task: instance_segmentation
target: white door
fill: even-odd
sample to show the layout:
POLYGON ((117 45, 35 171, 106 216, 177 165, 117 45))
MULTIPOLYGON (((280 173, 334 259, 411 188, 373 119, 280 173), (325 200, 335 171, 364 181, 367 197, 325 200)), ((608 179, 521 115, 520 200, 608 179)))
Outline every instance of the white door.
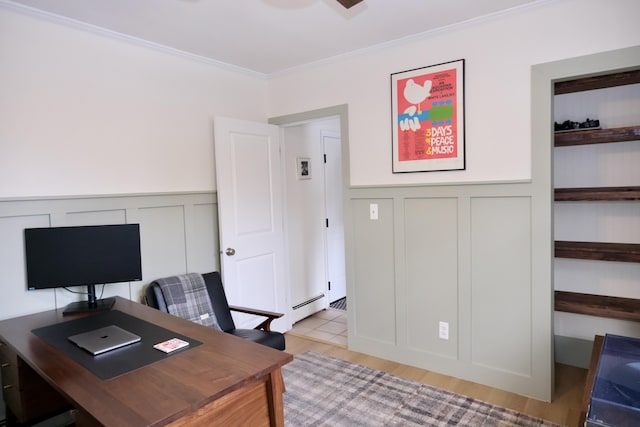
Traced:
POLYGON ((326 247, 327 275, 329 286, 329 302, 333 302, 342 298, 346 297, 346 283, 345 260, 342 182, 341 142, 339 133, 324 131, 322 135, 323 148, 326 157, 325 166, 325 198, 326 214, 328 225, 326 229, 326 247))
MULTIPOLYGON (((277 126, 235 119, 216 117, 214 121, 215 154, 221 259, 221 273, 227 296, 230 304, 285 313, 285 317, 274 322, 271 328, 283 332, 291 328, 288 312, 283 223, 283 193, 279 130, 277 126)), ((255 317, 234 314, 237 328, 249 328, 258 323, 255 317)))

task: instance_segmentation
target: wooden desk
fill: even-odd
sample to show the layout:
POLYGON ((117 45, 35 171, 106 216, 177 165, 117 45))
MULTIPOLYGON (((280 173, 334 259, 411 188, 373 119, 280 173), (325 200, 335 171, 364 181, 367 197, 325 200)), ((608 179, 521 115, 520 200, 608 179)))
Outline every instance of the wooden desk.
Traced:
POLYGON ((284 390, 281 367, 294 358, 289 354, 186 321, 117 296, 114 309, 200 341, 202 345, 110 380, 102 380, 32 333, 33 329, 72 319, 69 315, 62 317, 62 310, 56 310, 0 321, 0 355, 3 359, 3 376, 5 402, 18 421, 23 422, 44 414, 30 402, 36 400, 50 402, 51 410, 68 403, 78 410, 76 425, 135 426, 205 426, 261 425, 282 426, 284 422, 282 394, 284 390))
POLYGON ((584 426, 586 421, 587 414, 588 414, 592 391, 594 386, 597 368, 604 341, 604 336, 595 335, 589 367, 584 389, 579 422, 579 426, 584 426))

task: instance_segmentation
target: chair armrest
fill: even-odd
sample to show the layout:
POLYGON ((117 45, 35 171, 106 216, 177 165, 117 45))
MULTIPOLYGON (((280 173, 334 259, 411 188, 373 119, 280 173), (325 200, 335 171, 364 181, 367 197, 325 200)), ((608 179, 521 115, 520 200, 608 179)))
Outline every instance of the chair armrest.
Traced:
POLYGON ((254 329, 261 329, 266 331, 270 331, 270 325, 273 320, 282 317, 283 313, 272 312, 264 310, 229 305, 230 311, 234 311, 258 316, 267 317, 264 321, 255 327, 254 329))

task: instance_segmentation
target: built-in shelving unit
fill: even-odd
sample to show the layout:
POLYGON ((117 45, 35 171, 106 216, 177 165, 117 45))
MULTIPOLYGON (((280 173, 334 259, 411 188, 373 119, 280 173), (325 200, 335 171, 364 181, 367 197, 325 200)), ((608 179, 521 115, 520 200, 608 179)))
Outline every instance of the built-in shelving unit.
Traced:
MULTIPOLYGON (((555 291, 555 310, 618 319, 640 321, 640 299, 626 298, 573 292, 555 291)), ((608 261, 640 263, 640 244, 603 242, 555 241, 555 257, 600 261, 608 261)), ((640 125, 603 129, 589 129, 564 132, 559 132, 554 135, 554 146, 559 147, 640 141, 640 125)), ((640 200, 640 187, 636 186, 620 187, 556 188, 554 192, 555 202, 582 202, 595 201, 602 202, 633 201, 640 200)), ((630 71, 555 83, 555 95, 640 83, 640 70, 630 71)))

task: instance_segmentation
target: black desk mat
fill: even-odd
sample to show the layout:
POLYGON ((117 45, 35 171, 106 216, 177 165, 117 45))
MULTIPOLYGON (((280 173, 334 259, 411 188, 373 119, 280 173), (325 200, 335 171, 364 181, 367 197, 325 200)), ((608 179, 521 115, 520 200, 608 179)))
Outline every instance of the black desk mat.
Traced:
POLYGON ((117 310, 109 311, 32 330, 33 333, 61 351, 67 356, 90 371, 98 377, 105 380, 114 378, 125 373, 138 369, 202 344, 198 341, 137 318, 117 310), (142 341, 95 356, 71 343, 68 339, 69 336, 110 325, 116 325, 141 337, 142 341), (172 338, 178 338, 189 342, 189 346, 170 353, 165 353, 153 348, 153 345, 172 338))

